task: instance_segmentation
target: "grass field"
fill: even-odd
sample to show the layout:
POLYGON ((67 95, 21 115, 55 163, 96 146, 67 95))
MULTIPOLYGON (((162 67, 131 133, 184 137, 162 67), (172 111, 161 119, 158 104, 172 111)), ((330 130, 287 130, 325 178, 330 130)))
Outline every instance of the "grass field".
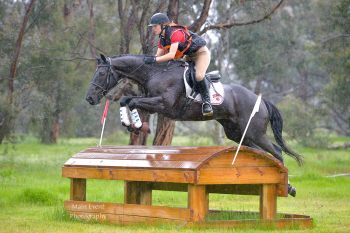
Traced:
MULTIPOLYGON (((87 147, 96 145, 96 139, 72 139, 62 140, 56 145, 41 145, 33 139, 27 139, 22 142, 14 145, 10 144, 0 145, 0 232, 94 232, 233 232, 271 232, 264 229, 239 230, 227 229, 190 229, 182 226, 172 225, 163 225, 149 226, 145 225, 127 226, 81 222, 76 220, 70 219, 63 209, 63 201, 69 199, 69 180, 61 177, 61 168, 64 162, 74 154, 87 147)), ((289 171, 291 183, 298 188, 297 198, 278 198, 278 212, 305 214, 312 216, 314 220, 314 228, 309 232, 350 232, 350 177, 335 176, 326 177, 332 175, 342 173, 350 173, 350 150, 321 150, 301 147, 297 145, 291 145, 294 149, 304 155, 306 164, 302 167, 298 167, 295 162, 286 157, 286 163, 289 171)), ((123 183, 118 181, 89 181, 87 188, 87 200, 92 201, 123 202, 123 183)), ((258 196, 216 195, 210 194, 210 209, 258 211, 258 196)), ((186 206, 187 196, 183 193, 154 191, 153 198, 153 203, 157 205, 186 206)), ((173 145, 190 145, 187 138, 175 138, 173 145)), ((196 145, 206 145, 212 143, 208 140, 190 140, 196 145)), ((349 138, 336 138, 335 141, 349 141, 349 138)))

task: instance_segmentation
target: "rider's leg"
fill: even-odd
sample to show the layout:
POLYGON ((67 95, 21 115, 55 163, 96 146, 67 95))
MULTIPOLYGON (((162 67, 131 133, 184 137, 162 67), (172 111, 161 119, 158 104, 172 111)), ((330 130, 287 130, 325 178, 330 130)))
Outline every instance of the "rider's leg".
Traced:
POLYGON ((196 52, 192 58, 194 60, 196 68, 196 79, 198 87, 199 90, 203 101, 203 104, 202 109, 203 115, 207 115, 209 116, 213 114, 213 112, 210 101, 209 91, 204 79, 205 77, 206 71, 210 63, 210 52, 206 46, 203 46, 196 52))

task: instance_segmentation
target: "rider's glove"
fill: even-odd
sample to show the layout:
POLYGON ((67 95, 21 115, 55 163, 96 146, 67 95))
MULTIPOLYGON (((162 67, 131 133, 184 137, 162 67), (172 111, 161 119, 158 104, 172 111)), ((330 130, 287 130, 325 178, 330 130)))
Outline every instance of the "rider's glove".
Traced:
POLYGON ((151 64, 156 63, 156 57, 154 56, 145 56, 144 59, 144 63, 147 64, 151 64))

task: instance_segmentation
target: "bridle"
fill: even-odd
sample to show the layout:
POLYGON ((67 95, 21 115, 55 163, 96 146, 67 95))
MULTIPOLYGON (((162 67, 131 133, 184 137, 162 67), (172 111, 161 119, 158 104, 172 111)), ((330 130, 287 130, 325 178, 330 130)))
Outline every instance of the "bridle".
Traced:
POLYGON ((92 81, 91 84, 99 88, 100 90, 100 92, 96 95, 101 96, 105 96, 109 90, 111 81, 111 77, 116 81, 116 85, 117 85, 121 82, 123 78, 117 79, 115 77, 115 73, 117 73, 124 76, 129 77, 138 70, 142 67, 143 67, 144 63, 143 63, 137 67, 131 72, 127 74, 121 71, 115 70, 113 70, 113 66, 111 63, 111 58, 109 57, 107 57, 108 61, 108 64, 105 64, 97 65, 96 72, 95 70, 94 77, 99 67, 108 67, 106 84, 103 86, 99 84, 92 81))
POLYGON ((111 65, 111 60, 108 56, 108 64, 97 65, 96 72, 95 70, 94 76, 100 67, 108 67, 107 76, 106 74, 107 78, 105 85, 103 86, 99 84, 92 81, 91 84, 99 88, 100 90, 101 91, 97 94, 100 96, 105 96, 109 90, 111 81, 111 77, 116 81, 117 85, 120 83, 122 79, 117 80, 115 77, 113 69, 113 65, 111 65))

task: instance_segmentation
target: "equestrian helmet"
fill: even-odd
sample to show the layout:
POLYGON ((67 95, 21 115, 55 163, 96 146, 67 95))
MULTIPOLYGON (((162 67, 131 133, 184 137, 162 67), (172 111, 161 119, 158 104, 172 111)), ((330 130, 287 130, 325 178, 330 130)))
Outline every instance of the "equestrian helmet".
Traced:
POLYGON ((158 13, 154 14, 151 18, 150 23, 148 26, 152 26, 160 24, 161 25, 166 23, 170 23, 170 21, 167 15, 163 13, 158 13))

